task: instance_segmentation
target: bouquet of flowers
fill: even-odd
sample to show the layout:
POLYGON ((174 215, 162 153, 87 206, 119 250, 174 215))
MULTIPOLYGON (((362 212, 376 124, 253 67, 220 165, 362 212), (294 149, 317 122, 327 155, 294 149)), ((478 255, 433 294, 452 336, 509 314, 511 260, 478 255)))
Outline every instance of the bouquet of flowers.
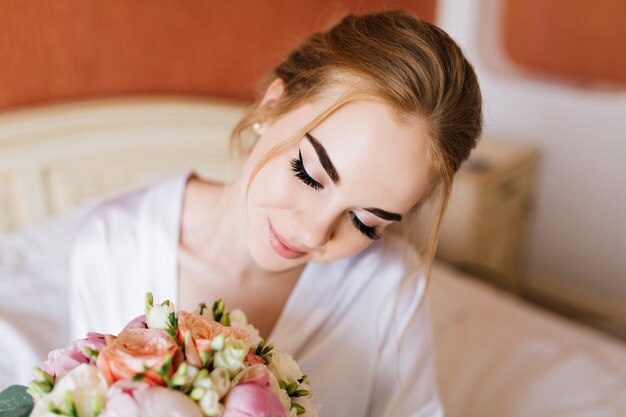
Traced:
POLYGON ((306 377, 289 354, 275 351, 272 343, 266 344, 240 310, 225 312, 223 300, 216 301, 210 310, 203 302, 195 312, 177 311, 169 300, 155 306, 152 295, 147 293, 145 314, 134 319, 117 336, 90 332, 86 338, 74 341, 69 347, 52 351, 41 368, 35 368, 35 378, 28 387, 12 386, 0 394, 0 416, 46 416, 97 417, 169 416, 274 417, 317 416, 320 406, 313 403, 311 390, 306 377))

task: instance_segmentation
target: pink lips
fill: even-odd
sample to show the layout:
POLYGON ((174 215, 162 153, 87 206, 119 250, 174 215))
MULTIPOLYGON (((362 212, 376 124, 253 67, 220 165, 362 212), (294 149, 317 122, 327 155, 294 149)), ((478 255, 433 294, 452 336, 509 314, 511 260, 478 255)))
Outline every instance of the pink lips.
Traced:
POLYGON ((306 255, 306 252, 302 252, 294 249, 290 246, 285 239, 273 230, 271 223, 267 223, 269 224, 269 239, 270 245, 275 252, 282 257, 289 259, 295 259, 306 255))

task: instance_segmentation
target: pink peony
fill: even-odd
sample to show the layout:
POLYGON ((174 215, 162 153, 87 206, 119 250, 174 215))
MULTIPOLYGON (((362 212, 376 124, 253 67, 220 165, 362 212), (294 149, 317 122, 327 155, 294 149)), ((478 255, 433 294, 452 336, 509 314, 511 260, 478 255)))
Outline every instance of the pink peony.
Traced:
POLYGON ((135 329, 123 330, 114 342, 100 351, 96 364, 109 384, 122 379, 130 379, 137 374, 144 374, 144 381, 153 385, 163 385, 165 380, 154 370, 161 369, 167 357, 171 358, 174 366, 170 366, 168 375, 171 376, 176 365, 180 362, 182 354, 175 340, 166 331, 153 329, 135 329))
MULTIPOLYGON (((51 375, 57 380, 79 365, 84 364, 95 365, 93 358, 82 350, 84 347, 98 351, 105 347, 107 343, 107 337, 98 333, 90 332, 85 339, 81 339, 75 340, 69 347, 54 350, 49 353, 47 359, 42 366, 43 370, 51 375)), ((108 339, 112 340, 113 336, 109 336, 108 339)))
POLYGON ((145 315, 141 315, 132 320, 125 326, 123 330, 134 329, 147 329, 148 327, 146 317, 145 315))
POLYGON ((145 416, 156 417, 203 417, 200 407, 192 400, 181 392, 157 386, 129 381, 119 381, 110 387, 107 393, 106 405, 99 417, 141 417, 145 416))
POLYGON ((226 398, 223 417, 256 417, 260 416, 269 417, 286 417, 285 410, 279 399, 266 388, 251 382, 237 385, 231 389, 226 398))

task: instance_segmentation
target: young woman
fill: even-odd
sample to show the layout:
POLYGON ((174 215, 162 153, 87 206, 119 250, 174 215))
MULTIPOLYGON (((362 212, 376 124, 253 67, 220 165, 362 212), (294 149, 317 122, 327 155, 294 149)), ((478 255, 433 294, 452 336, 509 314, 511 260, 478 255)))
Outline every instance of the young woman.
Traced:
POLYGON ((437 395, 428 313, 423 301, 439 229, 455 173, 475 145, 481 130, 481 97, 475 73, 457 45, 441 30, 400 10, 361 16, 348 16, 330 30, 312 35, 274 70, 274 78, 231 135, 235 146, 246 153, 243 141, 254 139, 241 175, 228 184, 209 183, 187 172, 101 205, 86 218, 77 235, 73 252, 71 299, 74 335, 80 338, 89 328, 117 333, 130 318, 142 313, 138 303, 149 290, 159 299, 172 299, 178 308, 192 310, 199 302, 223 298, 229 308, 241 308, 264 337, 292 354, 309 377, 323 416, 380 417, 440 416, 443 412, 437 395))

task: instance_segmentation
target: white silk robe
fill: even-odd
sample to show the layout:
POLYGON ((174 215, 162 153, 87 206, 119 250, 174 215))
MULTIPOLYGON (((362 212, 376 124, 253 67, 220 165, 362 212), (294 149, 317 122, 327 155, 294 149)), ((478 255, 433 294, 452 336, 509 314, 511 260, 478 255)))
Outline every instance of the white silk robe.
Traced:
MULTIPOLYGON (((290 295, 268 340, 274 342, 277 348, 293 355, 310 379, 316 402, 321 404, 320 415, 328 417, 438 417, 444 415, 436 387, 431 330, 427 303, 415 308, 424 295, 425 281, 421 275, 400 291, 400 283, 406 268, 399 239, 383 238, 355 256, 328 263, 309 262, 290 295), (399 335, 405 326, 406 331, 401 341, 399 335), (392 314, 393 306, 397 307, 395 320, 392 314)), ((84 220, 77 232, 71 255, 70 311, 72 319, 72 337, 79 338, 91 330, 117 334, 128 321, 143 312, 145 292, 152 291, 156 300, 170 299, 178 306, 177 257, 183 192, 190 172, 183 172, 147 187, 99 204, 84 220)), ((207 302, 219 298, 219 294, 207 294, 207 302)))

